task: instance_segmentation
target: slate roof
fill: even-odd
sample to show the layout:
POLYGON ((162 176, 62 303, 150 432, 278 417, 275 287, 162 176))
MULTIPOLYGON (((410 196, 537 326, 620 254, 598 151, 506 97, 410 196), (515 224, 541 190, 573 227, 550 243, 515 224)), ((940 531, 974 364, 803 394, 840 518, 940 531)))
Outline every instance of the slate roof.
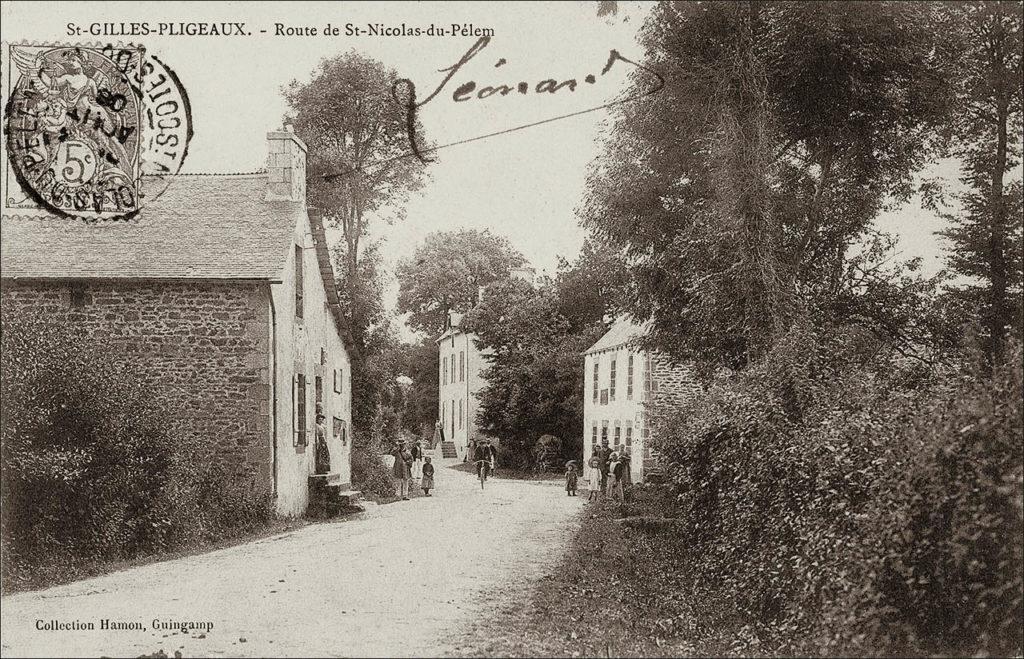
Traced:
POLYGON ((647 331, 646 326, 636 324, 630 317, 621 317, 614 322, 612 326, 599 340, 583 353, 585 355, 621 347, 632 343, 643 337, 647 331))
POLYGON ((280 281, 295 226, 305 212, 303 203, 287 201, 266 201, 267 177, 266 173, 238 175, 177 175, 159 198, 145 205, 139 216, 131 220, 93 222, 59 217, 4 216, 0 222, 0 278, 112 279, 250 279, 280 281))

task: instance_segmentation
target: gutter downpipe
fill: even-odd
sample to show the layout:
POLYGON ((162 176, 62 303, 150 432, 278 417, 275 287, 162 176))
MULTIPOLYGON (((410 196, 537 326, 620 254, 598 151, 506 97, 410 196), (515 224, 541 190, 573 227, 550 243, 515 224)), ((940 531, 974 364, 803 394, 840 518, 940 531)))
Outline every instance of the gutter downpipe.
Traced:
POLYGON ((272 423, 272 480, 275 508, 279 496, 278 479, 278 450, 277 446, 278 432, 278 426, 277 401, 278 397, 277 380, 277 354, 276 350, 277 338, 276 309, 274 303, 272 286, 268 287, 271 327, 271 367, 272 401, 271 411, 272 423))

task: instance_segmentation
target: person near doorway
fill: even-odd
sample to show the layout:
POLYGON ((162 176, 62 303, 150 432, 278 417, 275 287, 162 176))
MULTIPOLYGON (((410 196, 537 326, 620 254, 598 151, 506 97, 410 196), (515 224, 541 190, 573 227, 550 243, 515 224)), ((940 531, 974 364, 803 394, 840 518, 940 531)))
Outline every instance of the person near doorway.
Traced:
POLYGON ((410 467, 412 460, 411 454, 407 449, 404 440, 399 440, 396 444, 396 446, 392 453, 395 459, 392 468, 392 474, 396 482, 397 495, 404 500, 408 500, 409 486, 411 475, 410 467))
POLYGON ((315 418, 315 457, 314 461, 315 473, 319 475, 330 473, 330 459, 329 448, 327 444, 327 431, 325 423, 326 417, 322 414, 317 414, 315 418))

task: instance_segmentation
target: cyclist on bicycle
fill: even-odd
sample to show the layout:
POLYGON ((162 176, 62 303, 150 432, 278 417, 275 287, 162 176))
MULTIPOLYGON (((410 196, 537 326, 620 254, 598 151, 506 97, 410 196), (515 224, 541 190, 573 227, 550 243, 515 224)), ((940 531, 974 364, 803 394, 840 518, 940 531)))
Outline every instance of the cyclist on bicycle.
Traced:
POLYGON ((493 471, 496 457, 496 452, 489 439, 481 439, 476 442, 473 458, 476 463, 477 476, 480 477, 482 468, 487 470, 484 474, 485 479, 493 471))

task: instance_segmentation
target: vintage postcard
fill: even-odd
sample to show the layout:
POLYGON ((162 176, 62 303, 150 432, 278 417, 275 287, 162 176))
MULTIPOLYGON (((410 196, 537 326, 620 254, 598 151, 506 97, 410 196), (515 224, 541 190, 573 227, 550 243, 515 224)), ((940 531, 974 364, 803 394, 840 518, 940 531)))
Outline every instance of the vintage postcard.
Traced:
POLYGON ((1022 2, 686 1, 442 2, 2 2, 0 136, 0 655, 5 657, 550 656, 1019 656, 1024 649, 1024 512, 1022 142, 1022 2))

